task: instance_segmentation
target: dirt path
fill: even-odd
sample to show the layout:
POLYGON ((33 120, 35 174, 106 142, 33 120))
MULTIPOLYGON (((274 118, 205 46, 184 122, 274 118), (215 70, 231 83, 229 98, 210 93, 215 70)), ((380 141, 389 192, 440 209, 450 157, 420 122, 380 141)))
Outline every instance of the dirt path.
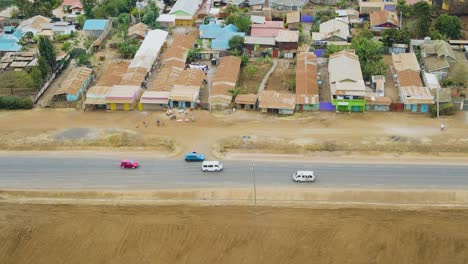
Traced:
POLYGON ((273 64, 269 71, 266 74, 263 78, 259 86, 257 94, 261 94, 261 93, 264 89, 267 82, 270 77, 270 76, 275 69, 278 63, 278 61, 276 60, 272 60, 273 64))
POLYGON ((418 210, 414 211, 371 209, 321 209, 221 206, 201 207, 179 206, 118 206, 0 204, 0 262, 8 264, 19 263, 117 263, 302 263, 381 263, 423 264, 432 263, 468 263, 468 233, 461 230, 468 230, 468 210, 418 210))

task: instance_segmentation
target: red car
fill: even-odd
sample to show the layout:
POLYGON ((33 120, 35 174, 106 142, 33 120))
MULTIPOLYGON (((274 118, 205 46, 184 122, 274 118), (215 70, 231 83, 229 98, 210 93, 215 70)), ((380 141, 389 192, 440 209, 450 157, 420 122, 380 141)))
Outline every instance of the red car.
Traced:
POLYGON ((134 169, 139 167, 139 163, 137 161, 131 160, 121 160, 121 164, 120 166, 122 169, 127 168, 132 168, 134 169))

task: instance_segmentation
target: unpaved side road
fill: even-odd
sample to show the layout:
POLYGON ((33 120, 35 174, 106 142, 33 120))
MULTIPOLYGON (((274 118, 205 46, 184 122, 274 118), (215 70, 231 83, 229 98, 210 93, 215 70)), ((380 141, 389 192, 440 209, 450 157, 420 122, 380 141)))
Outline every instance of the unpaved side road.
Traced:
POLYGON ((0 204, 0 263, 10 264, 17 263, 70 263, 111 263, 115 264, 142 263, 287 263, 330 263, 345 264, 349 263, 410 264, 450 263, 455 264, 468 262, 468 233, 462 230, 468 230, 468 210, 410 210, 366 209, 320 209, 228 206, 132 206, 0 204))

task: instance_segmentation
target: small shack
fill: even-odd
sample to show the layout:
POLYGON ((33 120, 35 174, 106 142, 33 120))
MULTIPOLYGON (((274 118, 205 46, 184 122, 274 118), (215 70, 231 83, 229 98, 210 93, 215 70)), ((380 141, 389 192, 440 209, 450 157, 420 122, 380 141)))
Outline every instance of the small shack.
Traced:
POLYGON ((122 110, 126 111, 133 110, 135 107, 136 100, 140 92, 140 86, 114 85, 106 97, 107 109, 112 110, 122 110))
POLYGON ((174 86, 171 90, 169 96, 169 106, 172 108, 176 107, 181 108, 195 108, 196 104, 200 102, 199 101, 200 86, 192 86, 178 85, 174 85, 174 86))
POLYGON ((255 110, 257 109, 258 97, 256 94, 238 94, 235 99, 236 107, 240 109, 249 110, 255 110))
POLYGON ((390 106, 392 102, 391 98, 382 96, 380 96, 376 93, 369 93, 365 96, 366 104, 366 110, 369 111, 386 112, 390 111, 390 106))
POLYGON ((267 90, 263 90, 259 97, 259 107, 262 112, 270 112, 277 113, 281 115, 290 115, 294 114, 295 104, 295 99, 296 95, 294 94, 275 91, 267 90))
POLYGON ((138 106, 139 111, 144 110, 162 110, 168 107, 169 100, 169 96, 170 92, 166 91, 145 91, 141 97, 138 106))
POLYGON ((112 86, 97 86, 99 85, 91 87, 86 93, 85 106, 88 109, 94 109, 92 110, 99 109, 106 109, 106 97, 109 93, 112 88, 112 86))
POLYGON ((83 91, 87 88, 91 81, 93 77, 93 70, 89 68, 85 67, 79 67, 73 69, 69 74, 67 79, 63 82, 59 90, 54 94, 54 98, 60 100, 60 98, 66 98, 67 101, 72 102, 77 101, 83 91))

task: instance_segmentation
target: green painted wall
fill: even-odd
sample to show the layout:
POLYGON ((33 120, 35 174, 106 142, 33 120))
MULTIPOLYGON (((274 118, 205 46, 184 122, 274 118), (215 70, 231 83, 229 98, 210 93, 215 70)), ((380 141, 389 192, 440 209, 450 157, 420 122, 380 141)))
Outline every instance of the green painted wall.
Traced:
MULTIPOLYGON (((319 109, 319 104, 305 104, 302 106, 302 110, 305 111, 318 111, 319 109)), ((296 111, 300 111, 300 105, 296 105, 296 111)))
POLYGON ((332 104, 336 106, 337 111, 343 111, 350 112, 348 111, 355 112, 364 112, 366 107, 365 99, 332 99, 332 104), (339 102, 346 102, 349 104, 347 105, 338 105, 339 102))

